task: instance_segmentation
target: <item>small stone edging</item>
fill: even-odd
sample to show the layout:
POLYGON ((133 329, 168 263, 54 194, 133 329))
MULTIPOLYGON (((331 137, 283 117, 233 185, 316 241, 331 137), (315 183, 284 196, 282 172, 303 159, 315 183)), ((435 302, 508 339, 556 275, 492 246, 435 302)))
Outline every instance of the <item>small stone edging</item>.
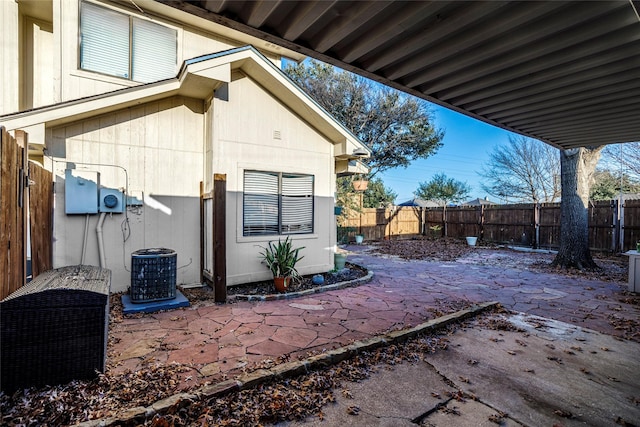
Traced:
POLYGON ((478 314, 500 304, 496 301, 492 301, 472 306, 472 307, 425 322, 412 328, 390 332, 382 335, 366 339, 301 360, 283 363, 268 369, 258 369, 251 373, 242 375, 235 379, 204 386, 192 393, 179 393, 156 402, 147 407, 137 407, 131 408, 113 417, 83 422, 75 425, 85 427, 105 427, 123 424, 128 425, 141 422, 152 417, 157 414, 168 412, 171 408, 188 406, 192 401, 202 400, 216 397, 220 397, 230 393, 249 389, 267 381, 286 378, 307 373, 313 370, 335 364, 352 357, 362 352, 373 350, 380 347, 405 341, 427 331, 437 329, 478 314))
POLYGON ((368 270, 367 274, 360 278, 328 285, 316 287, 296 292, 289 292, 281 294, 257 295, 244 295, 240 294, 232 296, 237 300, 256 301, 269 301, 290 299, 308 295, 346 288, 368 283, 372 280, 374 274, 372 271, 368 270))

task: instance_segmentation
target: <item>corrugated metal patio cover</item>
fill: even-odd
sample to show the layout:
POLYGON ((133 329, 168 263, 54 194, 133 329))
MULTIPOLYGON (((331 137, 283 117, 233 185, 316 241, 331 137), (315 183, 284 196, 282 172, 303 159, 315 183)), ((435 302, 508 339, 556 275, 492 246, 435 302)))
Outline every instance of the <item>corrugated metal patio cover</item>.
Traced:
POLYGON ((640 140, 640 1, 462 1, 458 2, 442 1, 210 1, 171 1, 165 3, 209 20, 259 37, 267 42, 277 44, 347 69, 500 127, 531 136, 563 148, 640 140))

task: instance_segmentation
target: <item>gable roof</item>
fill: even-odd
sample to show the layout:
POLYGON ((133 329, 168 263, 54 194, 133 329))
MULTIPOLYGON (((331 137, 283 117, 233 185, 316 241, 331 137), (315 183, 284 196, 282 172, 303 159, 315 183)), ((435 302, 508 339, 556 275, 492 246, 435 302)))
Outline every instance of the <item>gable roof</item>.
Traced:
POLYGON ((442 207, 442 204, 431 200, 426 200, 418 198, 415 198, 399 204, 396 206, 411 207, 424 207, 422 208, 431 207, 442 207))
POLYGON ((487 198, 477 198, 472 200, 471 200, 461 204, 461 206, 471 206, 490 205, 498 205, 499 203, 494 202, 490 200, 487 198))
POLYGON ((239 70, 256 81, 276 98, 294 111, 336 146, 334 150, 335 156, 340 159, 351 159, 359 157, 352 155, 356 149, 363 149, 370 154, 370 150, 356 137, 321 107, 295 84, 277 67, 252 46, 246 46, 191 59, 184 62, 176 77, 159 81, 74 100, 37 108, 32 110, 0 116, 0 124, 10 130, 23 129, 30 133, 30 150, 41 150, 44 146, 44 132, 46 128, 88 118, 140 104, 179 95, 200 99, 206 99, 218 88, 231 81, 232 72, 239 70))

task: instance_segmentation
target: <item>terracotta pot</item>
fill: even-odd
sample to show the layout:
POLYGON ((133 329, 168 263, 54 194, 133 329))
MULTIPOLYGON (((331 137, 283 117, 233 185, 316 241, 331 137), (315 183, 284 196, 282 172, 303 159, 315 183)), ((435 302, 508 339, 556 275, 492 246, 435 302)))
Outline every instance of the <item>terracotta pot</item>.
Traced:
POLYGON ((277 292, 280 293, 285 293, 288 291, 289 283, 289 277, 275 277, 274 280, 274 284, 277 292))
POLYGON ((353 186, 356 191, 363 191, 367 190, 368 185, 368 181, 362 180, 355 180, 357 181, 353 181, 353 186))

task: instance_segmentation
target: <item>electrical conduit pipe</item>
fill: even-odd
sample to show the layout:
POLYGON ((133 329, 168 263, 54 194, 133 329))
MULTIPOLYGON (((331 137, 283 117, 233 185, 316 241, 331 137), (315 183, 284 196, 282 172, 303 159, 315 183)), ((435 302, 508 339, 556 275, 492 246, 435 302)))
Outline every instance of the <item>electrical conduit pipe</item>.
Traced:
POLYGON ((106 266, 106 260, 104 248, 103 231, 102 227, 107 213, 103 212, 100 215, 97 225, 96 230, 98 245, 99 257, 100 267, 105 268, 106 266))
POLYGON ((85 264, 85 258, 86 254, 87 242, 89 226, 89 214, 86 214, 84 231, 83 240, 82 252, 80 264, 83 265, 85 264))

